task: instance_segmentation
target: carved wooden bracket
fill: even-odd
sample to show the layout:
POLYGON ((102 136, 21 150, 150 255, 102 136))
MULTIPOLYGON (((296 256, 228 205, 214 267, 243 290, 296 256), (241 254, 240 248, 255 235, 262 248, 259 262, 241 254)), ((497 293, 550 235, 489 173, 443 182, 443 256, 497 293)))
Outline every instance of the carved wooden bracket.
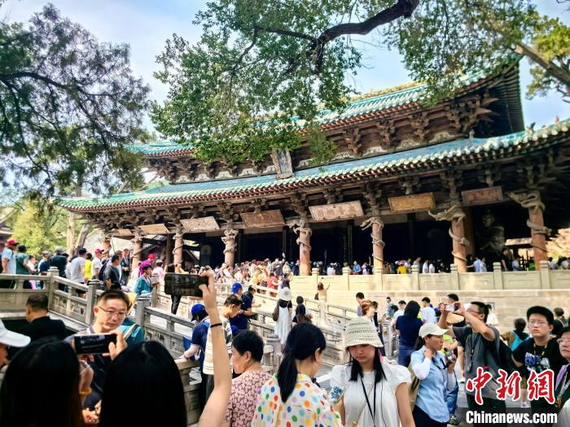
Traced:
POLYGON ((402 178, 398 181, 400 186, 404 191, 405 195, 411 195, 421 187, 421 183, 419 177, 417 176, 412 176, 414 177, 410 177, 402 178))
POLYGON ((360 157, 362 154, 362 145, 361 140, 360 129, 356 127, 344 130, 343 135, 343 139, 347 144, 350 153, 351 153, 356 157, 360 157))
POLYGON ((396 128, 393 121, 385 119, 378 121, 375 125, 379 134, 380 145, 383 149, 387 150, 392 148, 396 146, 397 142, 395 138, 396 128))
POLYGON ((488 187, 492 187, 501 179, 501 175, 500 168, 495 165, 486 168, 479 172, 478 178, 480 182, 487 184, 488 187))
POLYGON ((424 143, 428 139, 429 131, 429 121, 428 112, 424 111, 423 112, 412 114, 409 119, 412 126, 414 130, 414 134, 419 138, 420 142, 424 143))
POLYGON ((459 196, 457 190, 457 189, 463 185, 462 171, 458 170, 454 170, 450 169, 451 170, 446 170, 440 174, 442 180, 449 189, 450 193, 450 198, 453 200, 458 200, 459 196))

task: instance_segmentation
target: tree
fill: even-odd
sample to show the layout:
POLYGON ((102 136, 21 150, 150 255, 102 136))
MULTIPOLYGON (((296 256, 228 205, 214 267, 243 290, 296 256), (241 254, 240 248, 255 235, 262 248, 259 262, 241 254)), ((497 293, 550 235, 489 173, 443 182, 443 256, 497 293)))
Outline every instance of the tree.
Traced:
POLYGON ((64 195, 74 191, 79 186, 95 194, 109 191, 122 182, 140 182, 137 158, 125 149, 127 145, 145 136, 141 127, 143 116, 148 107, 147 99, 149 88, 131 74, 129 46, 98 42, 91 34, 80 26, 62 17, 52 5, 47 5, 42 11, 31 18, 29 25, 0 23, 0 152, 2 156, 0 168, 3 184, 26 190, 34 196, 64 195))
POLYGON ((569 94, 570 74, 568 67, 568 28, 558 20, 540 16, 530 0, 309 0, 300 2, 296 0, 216 0, 208 3, 206 9, 198 14, 195 23, 203 25, 203 33, 199 43, 192 45, 177 35, 167 42, 165 51, 157 58, 164 68, 155 76, 170 87, 168 97, 163 105, 153 104, 153 119, 158 130, 165 135, 194 145, 197 156, 205 161, 223 160, 230 164, 249 159, 255 161, 275 149, 292 149, 298 146, 301 138, 308 138, 318 161, 331 159, 331 148, 322 145, 327 142, 318 131, 318 107, 339 111, 345 106, 352 91, 345 76, 356 73, 362 64, 362 53, 353 43, 354 36, 364 36, 375 30, 388 46, 399 49, 413 78, 427 82, 432 101, 451 95, 457 90, 462 74, 503 67, 505 59, 518 52, 533 61, 536 79, 530 93, 535 94, 554 88, 569 94))
POLYGON ((45 250, 53 251, 54 248, 58 246, 65 247, 66 239, 66 231, 69 213, 63 209, 55 207, 51 210, 47 210, 36 201, 30 200, 26 200, 21 204, 23 209, 19 210, 11 222, 11 226, 14 231, 12 236, 22 244, 26 245, 28 253, 38 256, 45 250))

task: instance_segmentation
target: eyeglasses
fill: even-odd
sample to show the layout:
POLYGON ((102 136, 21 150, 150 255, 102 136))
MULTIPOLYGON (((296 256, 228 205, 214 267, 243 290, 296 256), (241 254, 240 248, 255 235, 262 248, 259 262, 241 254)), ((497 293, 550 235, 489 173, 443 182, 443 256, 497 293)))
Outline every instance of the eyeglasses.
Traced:
POLYGON ((561 338, 557 339, 557 341, 559 344, 567 343, 566 342, 570 343, 570 338, 561 338))
POLYGON ((466 311, 472 314, 476 314, 477 315, 481 313, 472 309, 469 309, 466 311))
POLYGON ((108 310, 99 306, 97 307, 106 313, 108 317, 112 318, 115 316, 120 319, 126 317, 127 313, 128 312, 117 312, 113 310, 108 310))
POLYGON ((547 321, 537 320, 534 320, 527 322, 531 325, 543 326, 548 324, 548 322, 547 321))

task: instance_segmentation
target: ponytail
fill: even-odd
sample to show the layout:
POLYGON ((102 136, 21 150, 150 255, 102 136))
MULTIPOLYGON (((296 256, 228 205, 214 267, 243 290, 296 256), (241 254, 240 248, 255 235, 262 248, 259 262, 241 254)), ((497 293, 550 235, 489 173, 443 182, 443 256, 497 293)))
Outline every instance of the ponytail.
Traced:
POLYGON ((309 323, 301 323, 293 327, 288 335, 284 352, 284 357, 279 367, 277 374, 277 379, 281 393, 281 400, 285 403, 292 393, 295 387, 297 380, 298 372, 296 362, 297 360, 302 361, 310 357, 314 359, 316 350, 324 351, 326 347, 326 340, 321 330, 317 327, 309 323))
POLYGON ((278 383, 281 391, 281 398, 283 402, 287 402, 286 401, 293 391, 296 383, 298 373, 296 364, 295 359, 291 353, 287 353, 284 357, 279 367, 277 374, 278 383))

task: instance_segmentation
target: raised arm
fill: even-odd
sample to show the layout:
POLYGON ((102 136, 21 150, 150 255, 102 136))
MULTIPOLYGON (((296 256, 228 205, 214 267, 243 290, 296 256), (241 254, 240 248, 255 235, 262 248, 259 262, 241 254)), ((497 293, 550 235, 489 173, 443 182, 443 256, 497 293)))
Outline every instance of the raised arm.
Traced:
POLYGON ((221 323, 217 305, 216 289, 214 282, 214 276, 213 271, 209 270, 201 275, 209 278, 209 286, 203 285, 199 286, 203 293, 205 307, 210 316, 210 328, 213 350, 214 380, 214 388, 203 411, 198 424, 201 427, 208 427, 221 426, 224 420, 230 396, 231 384, 231 373, 228 352, 227 354, 223 327, 222 325, 216 326, 221 323))

